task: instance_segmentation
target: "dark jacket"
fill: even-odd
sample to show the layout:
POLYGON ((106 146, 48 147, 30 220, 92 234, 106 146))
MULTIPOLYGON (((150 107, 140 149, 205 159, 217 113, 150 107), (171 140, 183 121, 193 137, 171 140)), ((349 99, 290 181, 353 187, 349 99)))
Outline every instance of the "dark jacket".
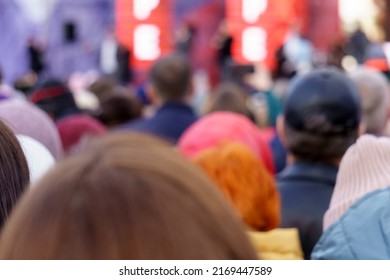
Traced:
POLYGON ((282 227, 287 228, 296 227, 299 229, 301 242, 306 259, 310 259, 310 255, 315 245, 321 236, 323 227, 323 216, 328 208, 335 184, 338 170, 338 167, 325 163, 311 163, 300 161, 286 167, 277 177, 277 181, 281 196, 282 204, 282 227))
POLYGON ((270 145, 271 149, 276 171, 276 173, 279 173, 284 170, 286 166, 287 156, 286 148, 283 145, 278 135, 277 135, 271 140, 270 145))
POLYGON ((184 131, 193 123, 198 119, 192 108, 187 105, 183 103, 167 103, 161 107, 152 118, 139 120, 131 122, 127 124, 122 127, 123 130, 132 130, 140 132, 149 133, 162 138, 176 144, 176 143, 184 131))

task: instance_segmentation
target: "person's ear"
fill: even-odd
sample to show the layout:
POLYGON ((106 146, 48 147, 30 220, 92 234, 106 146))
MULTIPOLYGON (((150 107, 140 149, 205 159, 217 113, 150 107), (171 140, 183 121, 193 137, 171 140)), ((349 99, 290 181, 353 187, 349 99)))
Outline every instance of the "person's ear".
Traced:
POLYGON ((287 156, 286 161, 286 165, 294 164, 295 158, 287 148, 287 141, 285 131, 285 119, 283 115, 279 115, 277 119, 276 126, 277 133, 283 146, 286 148, 287 156))
POLYGON ((286 142, 285 127, 285 120, 283 115, 279 115, 277 119, 276 126, 277 133, 279 136, 280 140, 284 146, 286 146, 286 142))
POLYGON ((146 88, 146 92, 147 96, 151 103, 152 104, 156 106, 160 106, 162 102, 161 98, 158 93, 156 89, 153 84, 148 84, 146 88))
POLYGON ((188 87, 187 95, 191 98, 192 97, 195 95, 195 91, 194 93, 195 89, 194 81, 192 78, 191 81, 188 87))
POLYGON ((358 137, 362 136, 363 135, 367 132, 367 127, 365 122, 363 121, 361 121, 359 125, 358 133, 358 137))
POLYGON ((196 96, 195 92, 195 88, 193 79, 192 79, 188 86, 186 94, 184 98, 185 101, 191 103, 192 103, 194 99, 196 96))
POLYGON ((145 92, 148 100, 152 103, 154 102, 155 96, 155 88, 149 83, 148 83, 145 88, 145 92))

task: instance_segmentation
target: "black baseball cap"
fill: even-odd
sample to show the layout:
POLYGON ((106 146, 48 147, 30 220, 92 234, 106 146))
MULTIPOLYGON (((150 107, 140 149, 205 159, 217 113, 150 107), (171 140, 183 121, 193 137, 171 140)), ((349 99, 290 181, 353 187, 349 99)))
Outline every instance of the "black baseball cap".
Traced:
POLYGON ((291 128, 295 130, 321 136, 346 135, 352 131, 356 131, 360 123, 361 117, 360 97, 357 86, 350 78, 335 68, 325 68, 314 70, 306 75, 299 76, 292 80, 285 97, 284 104, 284 115, 286 124, 291 128))

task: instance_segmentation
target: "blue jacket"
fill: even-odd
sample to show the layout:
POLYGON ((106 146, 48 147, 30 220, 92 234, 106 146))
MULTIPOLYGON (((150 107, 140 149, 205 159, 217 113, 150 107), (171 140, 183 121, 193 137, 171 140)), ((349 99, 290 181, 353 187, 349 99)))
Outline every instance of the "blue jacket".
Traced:
POLYGON ((322 234, 323 216, 329 206, 330 200, 333 192, 338 170, 337 166, 321 162, 312 163, 300 161, 286 167, 277 177, 277 182, 281 197, 282 209, 282 222, 281 227, 286 228, 298 228, 301 242, 305 257, 305 259, 310 259, 312 250, 322 234))
POLYGON ((165 103, 162 107, 158 109, 156 113, 152 118, 139 120, 131 122, 120 128, 123 130, 132 130, 140 132, 149 133, 162 138, 171 142, 175 144, 186 129, 198 119, 191 107, 183 103, 165 103))
POLYGON ((390 259, 390 186, 388 188, 372 192, 363 197, 354 204, 333 224, 328 229, 321 237, 314 249, 312 255, 312 259, 343 260, 371 260, 390 259))

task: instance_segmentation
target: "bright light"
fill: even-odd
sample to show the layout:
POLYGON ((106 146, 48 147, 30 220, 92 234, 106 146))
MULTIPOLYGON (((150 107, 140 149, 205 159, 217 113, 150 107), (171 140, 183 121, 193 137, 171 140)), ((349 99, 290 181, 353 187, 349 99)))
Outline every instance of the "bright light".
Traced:
POLYGON ((385 53, 386 58, 390 66, 390 42, 387 42, 383 44, 383 49, 385 53))
POLYGON ((266 31, 262 28, 258 27, 248 27, 243 31, 242 36, 242 50, 244 58, 252 62, 257 62, 261 61, 265 59, 267 55, 267 35, 266 31))
POLYGON ((157 26, 150 24, 141 24, 136 27, 134 31, 134 53, 135 57, 139 60, 148 61, 152 61, 159 58, 161 53, 160 44, 160 30, 157 26))
POLYGON ((380 12, 377 7, 374 0, 339 0, 339 11, 340 17, 342 21, 344 30, 348 32, 352 32, 355 31, 359 23, 363 30, 370 39, 374 41, 381 41, 383 35, 378 25, 377 20, 378 15, 380 12))
POLYGON ((342 67, 343 67, 345 71, 349 72, 353 72, 358 66, 357 60, 352 56, 348 55, 349 56, 345 56, 342 60, 342 67))
POLYGON ((157 8, 160 2, 159 0, 135 0, 133 1, 134 7, 134 16, 139 20, 144 20, 149 18, 153 10, 157 8))
POLYGON ((257 22, 259 18, 259 16, 265 12, 267 8, 268 2, 267 0, 242 0, 242 6, 243 4, 242 13, 243 18, 247 23, 252 24, 257 22))
POLYGON ((58 0, 17 0, 18 4, 21 6, 25 13, 28 18, 32 21, 36 23, 42 23, 46 21, 54 5, 56 4, 58 0))

